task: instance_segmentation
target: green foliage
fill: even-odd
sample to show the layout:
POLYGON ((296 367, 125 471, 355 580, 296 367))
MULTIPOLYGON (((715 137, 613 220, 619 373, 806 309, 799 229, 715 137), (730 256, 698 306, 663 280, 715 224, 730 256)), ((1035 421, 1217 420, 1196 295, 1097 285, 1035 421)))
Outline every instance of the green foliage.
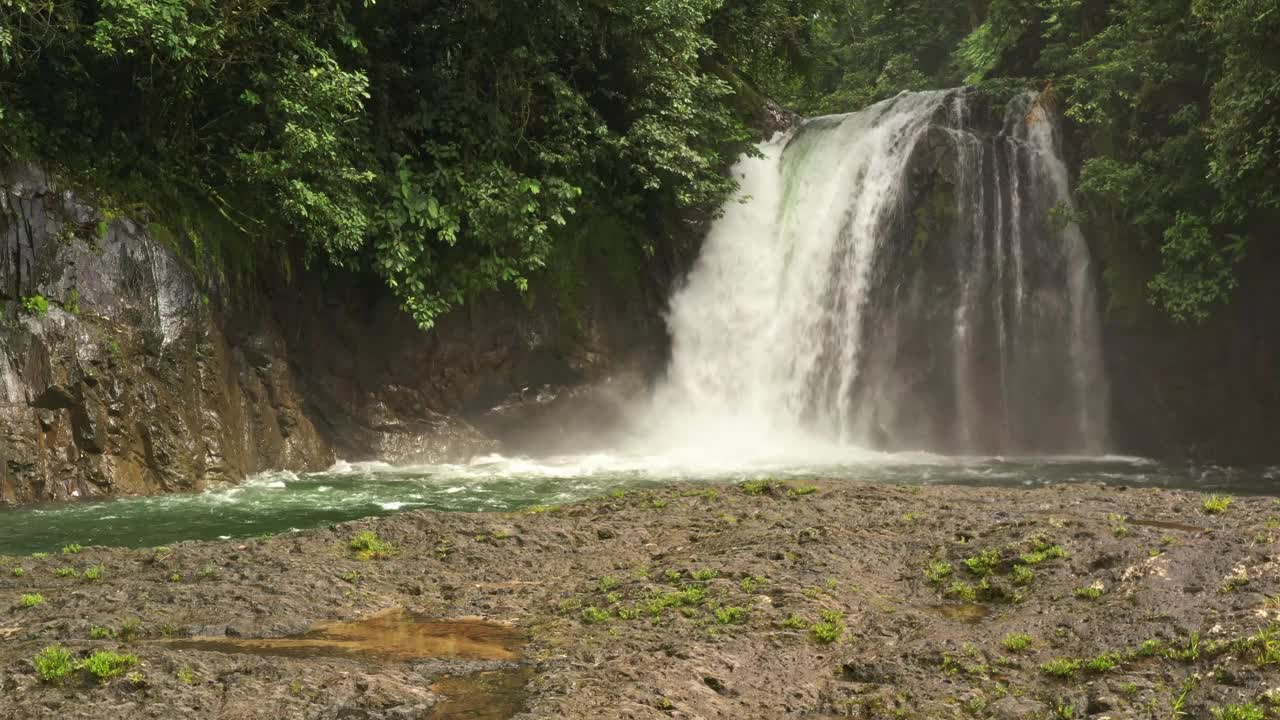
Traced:
POLYGON ((1099 598, 1104 594, 1104 590, 1101 588, 1096 586, 1078 587, 1073 591, 1074 595, 1078 598, 1089 600, 1095 600, 1099 598))
POLYGON ((940 585, 943 581, 953 573, 953 566, 948 562, 940 560, 934 560, 927 565, 924 571, 924 575, 931 583, 940 585))
POLYGON ((358 559, 364 560, 377 559, 384 559, 398 553, 398 549, 393 545, 381 540, 377 534, 371 531, 362 531, 354 536, 348 543, 348 547, 358 559))
POLYGON ((90 629, 89 637, 93 639, 107 639, 115 637, 115 631, 109 627, 99 626, 95 626, 90 629))
POLYGON ((760 479, 743 482, 739 485, 740 489, 746 494, 752 496, 760 496, 772 490, 774 483, 771 479, 760 479))
POLYGON ((81 545, 74 543, 66 545, 62 548, 61 552, 64 554, 79 554, 84 549, 81 545))
POLYGON ((1021 586, 1030 585, 1035 579, 1035 572, 1026 566, 1020 565, 1015 565, 1010 577, 1013 584, 1021 586))
POLYGON ((1265 720, 1266 716, 1266 710, 1262 707, 1258 705, 1249 703, 1238 705, 1229 705, 1219 708, 1215 708, 1211 710, 1213 717, 1217 720, 1265 720))
POLYGON ((656 593, 648 598, 642 608, 648 614, 654 617, 661 615, 667 608, 682 608, 700 605, 706 600, 706 590, 696 586, 689 586, 681 590, 663 593, 656 593))
POLYGON ((36 654, 33 661, 37 674, 43 683, 60 684, 75 671, 76 667, 71 654, 67 649, 55 645, 46 647, 36 654))
POLYGON ((214 0, 0 1, 0 156, 27 155, 56 160, 65 179, 152 228, 153 234, 232 277, 254 272, 257 264, 322 263, 377 275, 423 327, 475 295, 499 288, 527 289, 540 276, 572 297, 572 262, 598 233, 584 209, 630 229, 616 234, 633 277, 654 245, 647 219, 714 208, 735 190, 724 169, 749 139, 741 119, 758 111, 766 95, 804 113, 853 110, 902 91, 973 83, 992 99, 1031 87, 1043 88, 1042 105, 1061 111, 1080 160, 1077 203, 1087 227, 1104 240, 1111 308, 1135 314, 1147 301, 1178 321, 1201 322, 1235 293, 1244 261, 1275 250, 1261 242, 1280 215, 1280 16, 1267 0, 859 0, 623 0, 607 3, 449 3, 332 1, 224 3, 214 0))
POLYGON ((19 566, 14 566, 16 567, 11 568, 10 573, 11 576, 18 578, 25 576, 26 572, 24 568, 19 566))
POLYGON ((82 575, 83 579, 90 582, 96 582, 101 580, 104 574, 105 570, 104 566, 100 565, 96 565, 85 569, 82 575))
POLYGON ((1033 642, 1033 638, 1029 635, 1022 633, 1010 633, 1001 640, 1002 647, 1012 652, 1019 652, 1030 648, 1033 642))
POLYGON ((1202 509, 1207 514, 1219 514, 1225 512, 1233 501, 1232 496, 1214 494, 1205 498, 1202 502, 1202 509))
POLYGON ((1041 665, 1040 668, 1043 673, 1055 677, 1064 679, 1073 677, 1080 668, 1082 664, 1080 660, 1069 658, 1057 658, 1041 665))
POLYGON ((821 620, 811 625, 809 629, 811 634, 816 641, 823 644, 830 644, 838 641, 842 638, 846 628, 844 621, 843 614, 834 610, 824 610, 821 614, 821 620))
POLYGON ((611 619, 612 615, 608 610, 602 609, 595 606, 590 606, 583 609, 581 614, 584 621, 589 624, 600 623, 604 623, 611 619))
POLYGON ((1020 562, 1026 565, 1036 565, 1054 559, 1066 557, 1066 551, 1059 545, 1052 545, 1037 549, 1030 553, 1024 554, 1019 557, 1020 562))
POLYGON ((49 306, 48 300, 41 295, 40 294, 24 297, 21 304, 23 311, 34 316, 41 317, 47 314, 49 306))
POLYGON ((122 622, 120 630, 118 634, 121 639, 126 640, 130 640, 138 636, 142 630, 142 624, 140 620, 136 618, 129 618, 122 622))
POLYGON ((1002 561, 1001 555, 999 551, 994 549, 988 549, 977 555, 965 559, 964 563, 970 572, 981 577, 985 577, 994 573, 999 567, 1002 561))
POLYGON ((714 613, 718 623, 723 625, 738 624, 743 624, 747 621, 748 613, 746 609, 741 607, 726 606, 715 609, 714 613))
POLYGON ((24 608, 32 608, 41 605, 45 602, 45 598, 39 593, 23 594, 20 599, 20 605, 24 608))
POLYGON ((1084 667, 1089 671, 1095 673, 1105 673, 1115 668, 1119 664, 1119 659, 1114 653, 1104 653, 1088 660, 1084 663, 1084 667))
POLYGON ((828 1, 710 0, 493 3, 254 2, 232 6, 213 0, 47 0, 22 13, 0 4, 0 154, 26 153, 58 160, 72 183, 111 195, 105 199, 201 260, 213 259, 238 272, 299 246, 304 258, 378 274, 423 327, 473 295, 500 287, 523 289, 552 262, 585 198, 618 216, 641 220, 654 208, 714 208, 736 187, 724 170, 749 139, 739 116, 758 108, 739 104, 750 83, 729 81, 720 59, 760 69, 785 67, 782 58, 798 58, 828 1))
POLYGON ((134 655, 116 653, 108 651, 98 651, 80 663, 79 667, 87 671, 99 681, 106 680, 121 675, 128 669, 138 664, 138 658, 134 655))
POLYGON ((797 613, 792 613, 781 623, 782 627, 789 629, 804 630, 809 628, 810 624, 797 613))

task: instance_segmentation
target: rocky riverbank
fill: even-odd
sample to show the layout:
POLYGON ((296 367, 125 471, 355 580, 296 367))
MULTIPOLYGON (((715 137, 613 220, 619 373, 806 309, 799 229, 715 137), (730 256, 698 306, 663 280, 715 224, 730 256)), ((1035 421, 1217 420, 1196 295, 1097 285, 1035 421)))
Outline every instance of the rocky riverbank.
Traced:
POLYGON ((1189 492, 1072 486, 1019 490, 838 484, 811 486, 754 483, 740 486, 682 486, 512 514, 413 513, 275 537, 134 550, 71 547, 45 557, 4 557, 0 587, 0 718, 664 718, 881 717, 885 718, 1210 717, 1216 708, 1280 702, 1280 504, 1271 498, 1221 498, 1189 492), (71 651, 60 684, 41 681, 32 658, 49 645, 71 651), (128 656, 98 680, 80 661, 102 651, 128 656), (452 626, 425 621, 472 619, 452 626))

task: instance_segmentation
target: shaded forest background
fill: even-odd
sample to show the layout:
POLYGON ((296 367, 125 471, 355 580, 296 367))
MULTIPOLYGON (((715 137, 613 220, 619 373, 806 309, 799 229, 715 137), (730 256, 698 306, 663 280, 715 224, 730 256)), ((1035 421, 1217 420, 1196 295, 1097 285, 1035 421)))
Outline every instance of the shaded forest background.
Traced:
POLYGON ((218 280, 233 284, 266 268, 286 273, 335 265, 379 277, 423 328, 475 295, 503 286, 525 290, 536 276, 571 286, 583 246, 608 246, 622 275, 639 271, 662 238, 656 219, 711 212, 736 190, 725 169, 753 140, 748 118, 766 96, 802 114, 852 111, 901 91, 971 84, 993 93, 1039 89, 1066 119, 1082 221, 1101 245, 1112 318, 1200 323, 1233 299, 1249 260, 1274 256, 1280 196, 1280 12, 1272 0, 853 0, 549 0, 541 2, 370 0, 0 0, 0 157, 38 159, 113 213, 148 221, 154 235, 216 260, 218 280))

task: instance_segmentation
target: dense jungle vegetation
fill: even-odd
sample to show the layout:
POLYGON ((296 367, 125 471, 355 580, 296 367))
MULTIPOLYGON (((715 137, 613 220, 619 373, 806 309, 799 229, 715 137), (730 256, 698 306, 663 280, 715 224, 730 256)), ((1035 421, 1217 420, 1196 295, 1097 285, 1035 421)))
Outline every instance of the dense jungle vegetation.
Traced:
POLYGON ((760 93, 802 113, 850 111, 900 91, 971 83, 996 90, 1028 86, 1047 92, 1079 144, 1078 190, 1090 224, 1125 243, 1114 255, 1135 258, 1140 299, 1181 320, 1201 320, 1232 295, 1241 262, 1263 248, 1280 211, 1280 5, 1264 0, 456 0, 0 0, 0 154, 41 158, 104 203, 199 244, 249 247, 249 260, 294 254, 380 275, 422 326, 475 293, 504 285, 525 286, 594 212, 639 225, 655 213, 713 209, 734 189, 723 170, 750 140, 741 101, 760 93))

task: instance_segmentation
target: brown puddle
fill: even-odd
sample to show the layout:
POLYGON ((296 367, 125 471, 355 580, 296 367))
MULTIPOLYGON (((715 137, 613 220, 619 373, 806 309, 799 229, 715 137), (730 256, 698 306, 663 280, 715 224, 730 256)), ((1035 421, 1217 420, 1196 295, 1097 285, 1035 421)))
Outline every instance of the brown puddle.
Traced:
POLYGON ((1209 528, 1171 521, 1167 521, 1140 519, 1129 517, 1126 522, 1134 525, 1196 533, 1212 532, 1209 528))
POLYGON ((465 675, 448 677, 432 685, 430 691, 443 695, 447 698, 433 707, 427 720, 507 720, 522 711, 526 698, 525 686, 533 674, 532 667, 519 666, 511 669, 478 672, 465 675))
MULTIPOLYGON (((513 662, 520 659, 525 638, 517 628, 475 620, 432 621, 401 609, 393 609, 352 621, 317 624, 301 635, 276 638, 221 638, 203 637, 161 642, 170 648, 297 658, 347 656, 396 661, 428 659, 513 662)), ((429 720, 507 720, 522 711, 526 698, 526 685, 534 673, 531 667, 518 665, 513 667, 447 677, 432 685, 431 690, 445 697, 432 708, 429 720)))
POLYGON ((202 637, 164 642, 167 646, 179 649, 294 657, 335 656, 351 655, 398 661, 425 659, 441 659, 511 661, 519 660, 524 638, 519 629, 476 620, 432 621, 401 609, 394 609, 351 621, 318 624, 304 634, 277 638, 222 638, 202 637))
POLYGON ((977 624, 987 617, 989 610, 986 606, 974 604, 941 604, 928 606, 929 609, 940 614, 946 619, 971 624, 977 624))

